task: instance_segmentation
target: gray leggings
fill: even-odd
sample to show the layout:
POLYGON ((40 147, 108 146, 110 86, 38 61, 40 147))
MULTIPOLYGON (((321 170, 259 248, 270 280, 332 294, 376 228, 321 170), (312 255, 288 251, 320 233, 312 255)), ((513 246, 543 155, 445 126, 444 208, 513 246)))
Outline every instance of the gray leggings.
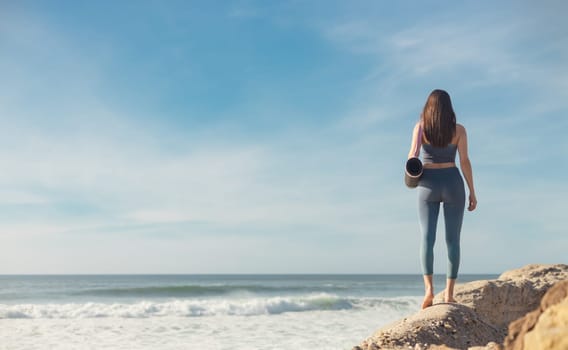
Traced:
POLYGON ((444 214, 446 234, 446 240, 449 263, 448 262, 447 278, 453 279, 457 278, 460 259, 460 235, 465 205, 465 193, 463 180, 457 167, 438 169, 425 169, 418 185, 418 204, 419 218, 422 235, 421 252, 421 263, 424 276, 433 274, 433 264, 434 256, 433 252, 436 235, 436 231, 440 202, 444 202, 444 214))

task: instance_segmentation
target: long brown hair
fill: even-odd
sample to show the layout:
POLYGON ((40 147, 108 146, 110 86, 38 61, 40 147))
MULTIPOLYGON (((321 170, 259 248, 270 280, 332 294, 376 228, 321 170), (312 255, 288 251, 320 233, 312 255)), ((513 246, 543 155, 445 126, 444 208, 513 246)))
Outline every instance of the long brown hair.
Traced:
POLYGON ((456 117, 451 102, 449 94, 443 90, 436 89, 431 92, 426 102, 421 115, 421 120, 423 124, 424 135, 426 140, 435 147, 445 147, 451 142, 456 130, 456 117))

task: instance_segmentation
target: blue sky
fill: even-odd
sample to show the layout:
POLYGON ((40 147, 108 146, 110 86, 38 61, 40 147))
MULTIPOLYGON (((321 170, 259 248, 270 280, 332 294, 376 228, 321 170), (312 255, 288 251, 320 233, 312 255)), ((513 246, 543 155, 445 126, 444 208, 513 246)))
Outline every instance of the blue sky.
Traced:
MULTIPOLYGON (((459 122, 467 127, 479 205, 475 212, 466 214, 462 236, 462 273, 498 273, 530 263, 566 263, 568 244, 566 225, 568 96, 568 28, 563 17, 568 8, 564 2, 474 1, 459 2, 305 1, 95 1, 1 2, 0 7, 0 161, 0 273, 419 273, 419 238, 415 192, 404 187, 401 175, 413 127, 429 92, 437 87, 450 91, 459 122)), ((445 273, 444 232, 438 231, 435 273, 445 273)))

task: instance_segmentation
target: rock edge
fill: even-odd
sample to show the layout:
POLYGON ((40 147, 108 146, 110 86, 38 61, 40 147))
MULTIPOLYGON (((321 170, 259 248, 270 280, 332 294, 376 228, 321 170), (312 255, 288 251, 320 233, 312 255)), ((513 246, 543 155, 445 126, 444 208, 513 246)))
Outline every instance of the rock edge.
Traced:
POLYGON ((354 350, 411 349, 417 350, 426 349, 432 350, 437 349, 502 349, 502 344, 507 334, 507 328, 511 322, 538 308, 544 294, 555 284, 568 279, 568 265, 564 264, 545 265, 533 264, 521 268, 505 272, 498 279, 477 281, 457 285, 455 289, 455 297, 459 304, 445 304, 440 302, 443 297, 442 293, 438 294, 434 300, 434 305, 413 315, 381 328, 359 345, 354 347, 354 350))

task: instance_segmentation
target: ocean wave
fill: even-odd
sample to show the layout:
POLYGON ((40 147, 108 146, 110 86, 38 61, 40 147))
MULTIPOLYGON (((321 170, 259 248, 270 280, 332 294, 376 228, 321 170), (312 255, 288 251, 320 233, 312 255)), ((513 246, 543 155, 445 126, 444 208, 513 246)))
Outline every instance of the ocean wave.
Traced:
POLYGON ((144 301, 133 303, 96 303, 92 302, 80 303, 52 304, 18 304, 14 305, 0 304, 0 319, 37 318, 63 319, 76 318, 142 318, 171 316, 176 317, 194 317, 224 315, 252 316, 257 315, 270 315, 291 312, 324 311, 331 310, 374 309, 378 311, 408 309, 415 308, 418 300, 414 297, 402 298, 347 298, 329 294, 317 294, 300 297, 279 297, 232 299, 177 300, 163 302, 144 301))
POLYGON ((275 286, 257 285, 253 284, 235 285, 182 285, 160 286, 134 287, 110 288, 96 288, 79 291, 72 293, 72 295, 79 296, 118 297, 194 297, 213 296, 235 294, 250 294, 271 293, 294 292, 332 292, 346 289, 346 286, 331 285, 310 287, 308 286, 275 286))

